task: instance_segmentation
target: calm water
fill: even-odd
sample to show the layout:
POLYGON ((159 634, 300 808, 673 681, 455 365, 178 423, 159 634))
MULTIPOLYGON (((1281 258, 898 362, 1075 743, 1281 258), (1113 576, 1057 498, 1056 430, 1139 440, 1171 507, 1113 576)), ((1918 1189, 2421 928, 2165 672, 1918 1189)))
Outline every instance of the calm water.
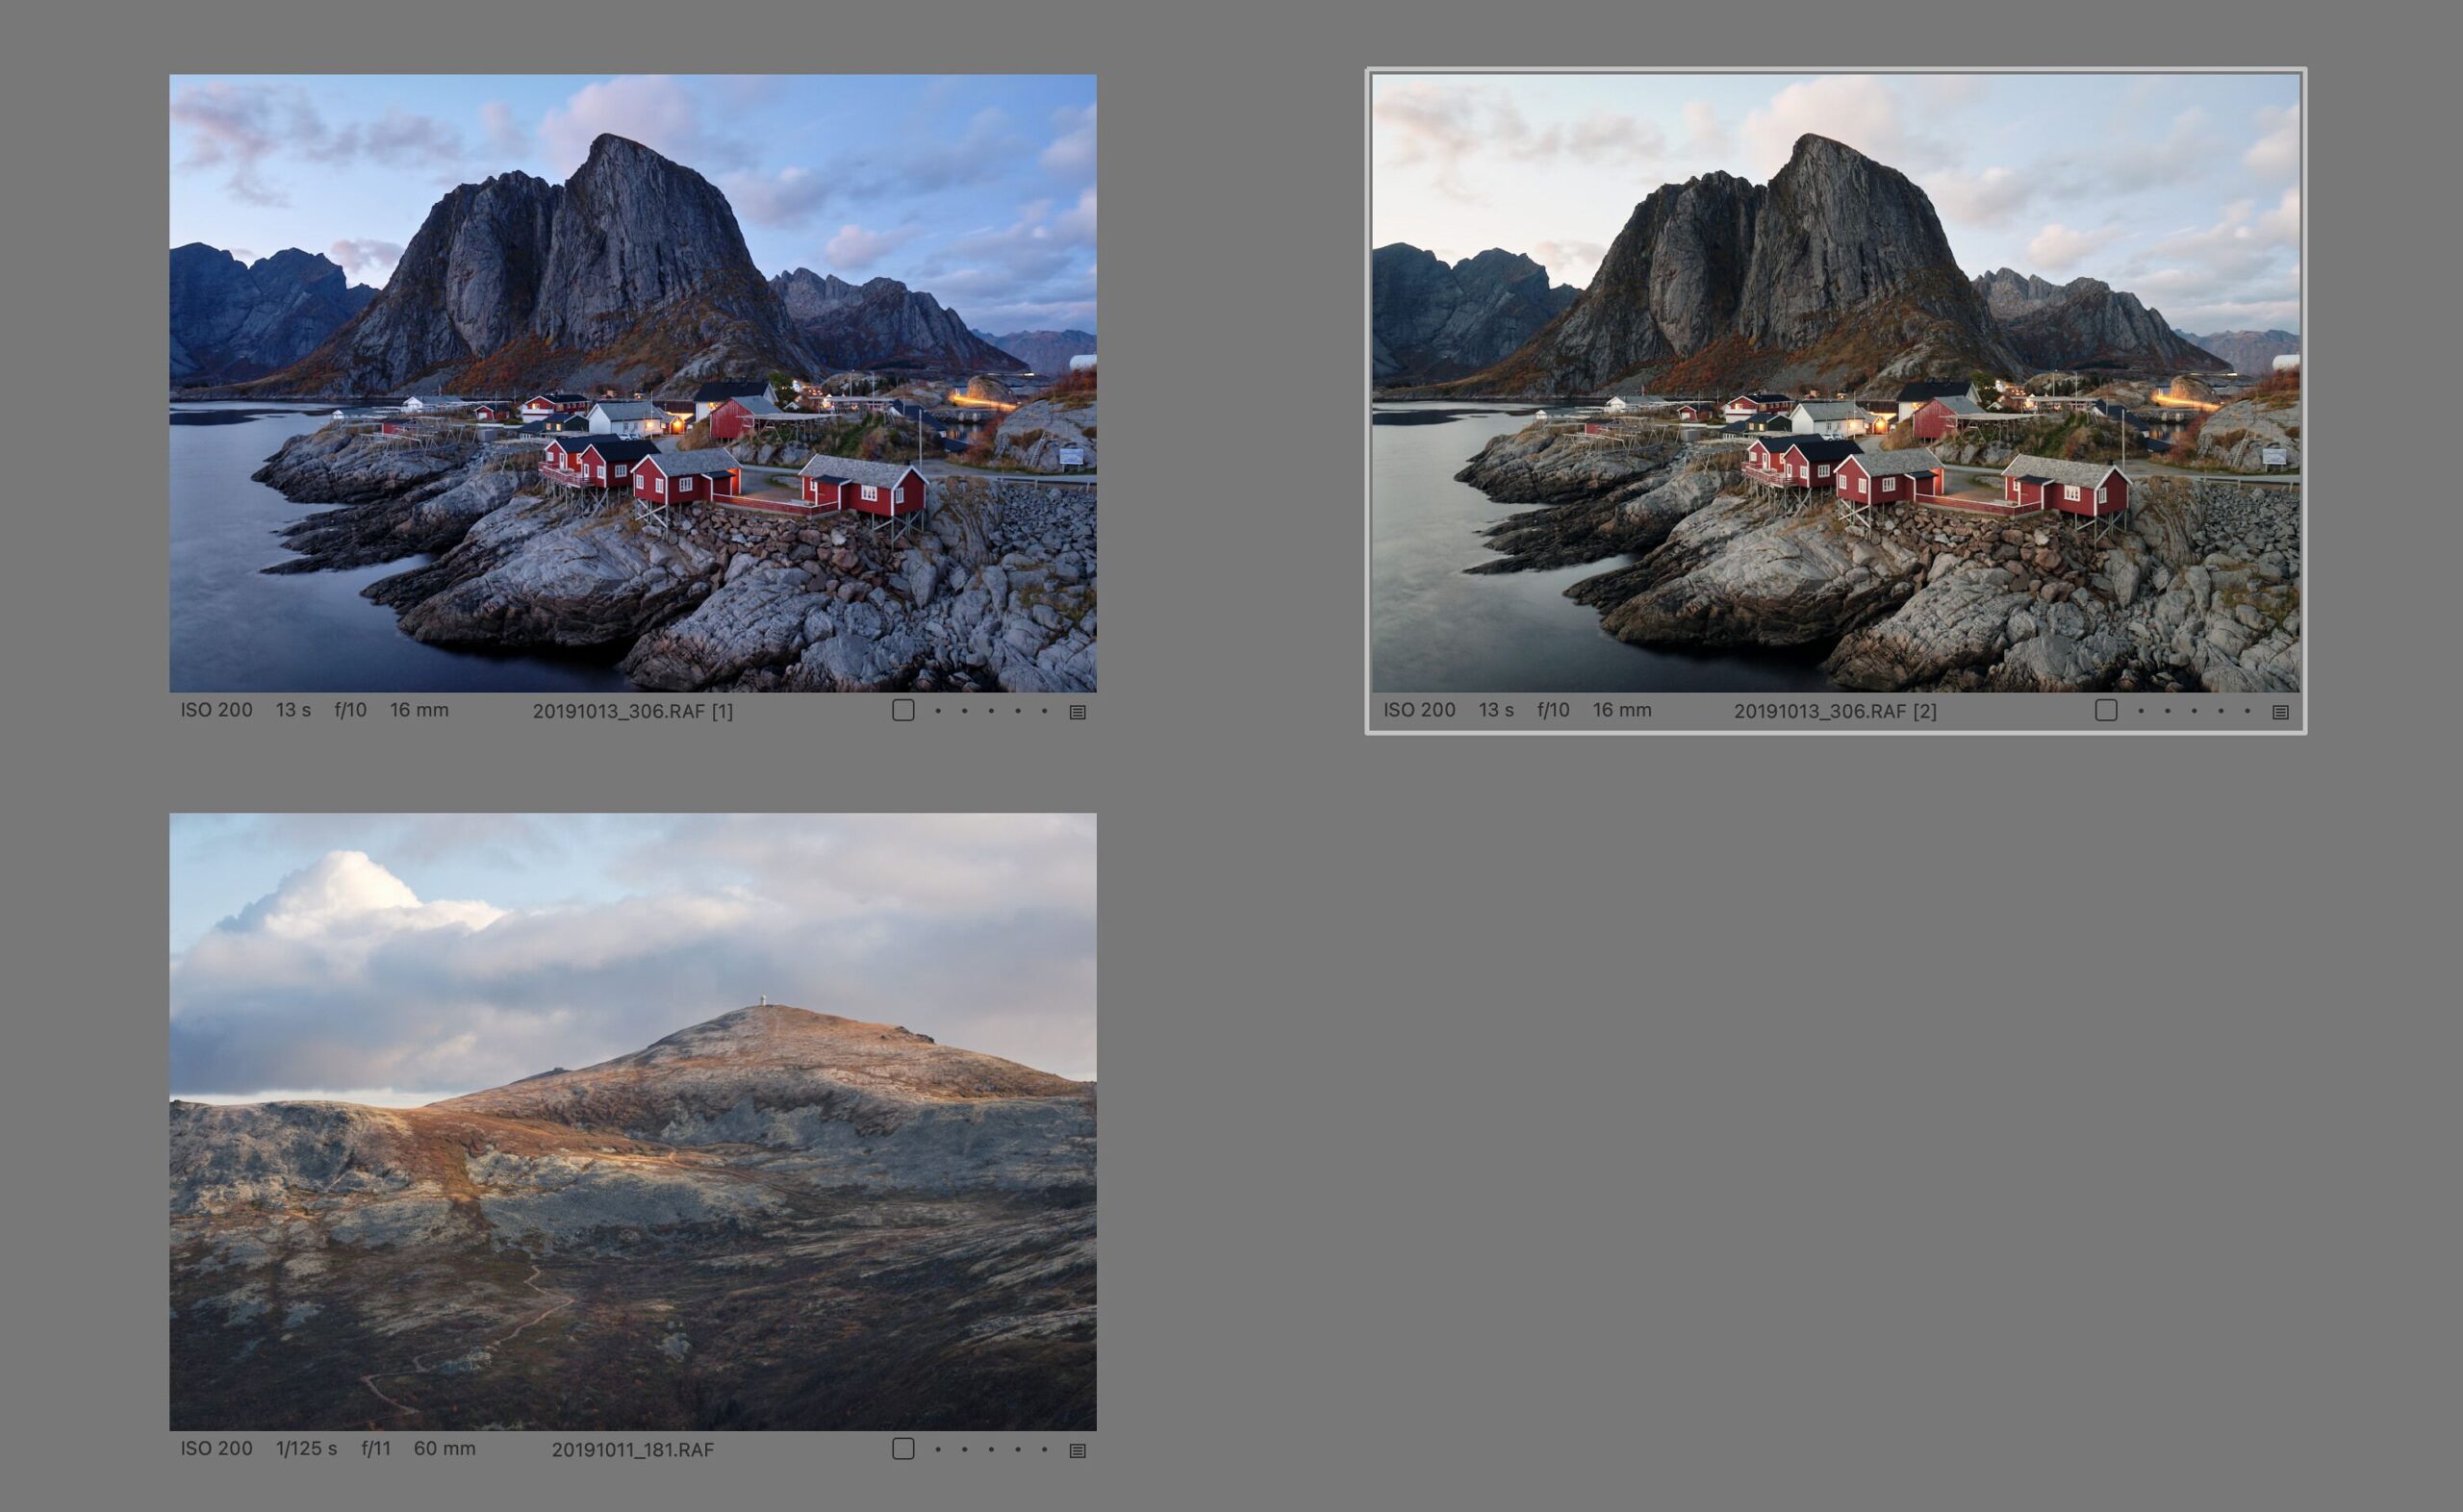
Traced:
POLYGON ((1811 656, 1700 654, 1637 647, 1606 635, 1598 613, 1562 596, 1565 587, 1635 559, 1628 557, 1552 570, 1472 576, 1463 569, 1493 557, 1479 530, 1530 505, 1498 504, 1452 476, 1490 439, 1526 425, 1532 407, 1479 408, 1413 401, 1373 406, 1372 652, 1374 688, 1381 693, 1511 692, 1546 693, 1824 691, 1834 687, 1811 656))
POLYGON ((399 632, 394 612, 359 596, 366 585, 419 565, 419 558, 343 571, 270 576, 260 570, 291 556, 274 532, 316 509, 293 503, 249 476, 288 439, 322 424, 331 407, 303 409, 219 402, 170 406, 170 689, 174 692, 538 692, 619 690, 627 686, 613 665, 533 657, 456 652, 421 644, 399 632))

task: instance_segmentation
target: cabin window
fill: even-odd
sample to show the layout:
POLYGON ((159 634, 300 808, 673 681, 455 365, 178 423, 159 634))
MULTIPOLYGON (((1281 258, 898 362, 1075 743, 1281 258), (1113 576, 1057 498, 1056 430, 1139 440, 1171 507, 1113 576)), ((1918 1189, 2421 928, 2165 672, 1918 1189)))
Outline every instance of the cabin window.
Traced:
POLYGON ((877 501, 879 494, 879 489, 876 486, 864 486, 862 490, 862 498, 868 501, 877 501))
POLYGON ((2074 502, 2079 500, 2081 496, 2080 487, 2076 486, 2065 486, 2065 496, 2068 501, 2074 502))
POLYGON ((620 464, 615 466, 614 471, 615 476, 623 477, 627 475, 628 469, 628 466, 620 464))
POLYGON ((1830 466, 1825 464, 1817 466, 1816 474, 1817 478, 1829 478, 1831 470, 1830 466))
POLYGON ((2099 485, 2096 490, 2095 501, 2098 508, 2102 507, 2107 501, 2108 488, 2099 485))

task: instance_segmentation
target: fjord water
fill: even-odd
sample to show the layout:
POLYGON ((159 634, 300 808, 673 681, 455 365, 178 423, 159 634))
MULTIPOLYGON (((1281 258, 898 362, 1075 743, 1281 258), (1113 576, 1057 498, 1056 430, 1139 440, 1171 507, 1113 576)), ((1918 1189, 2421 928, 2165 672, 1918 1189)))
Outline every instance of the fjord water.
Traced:
POLYGON ((365 585, 419 565, 419 557, 345 571, 268 575, 260 570, 290 556, 274 532, 318 507, 293 503, 249 476, 291 437, 315 429, 330 416, 330 407, 308 409, 215 402, 173 404, 169 415, 170 690, 176 693, 385 692, 550 692, 621 690, 628 685, 612 665, 546 658, 456 652, 423 644, 399 632, 394 612, 360 596, 365 585))
POLYGON ((1473 408, 1440 403, 1378 403, 1372 410, 1372 684, 1380 693, 1554 693, 1828 691, 1834 687, 1811 655, 1696 653, 1634 646, 1605 634, 1598 612, 1562 596, 1567 586, 1636 560, 1631 556, 1555 569, 1474 576, 1464 569, 1495 557, 1479 531, 1532 505, 1497 503, 1453 475, 1489 440, 1528 424, 1531 407, 1473 408))

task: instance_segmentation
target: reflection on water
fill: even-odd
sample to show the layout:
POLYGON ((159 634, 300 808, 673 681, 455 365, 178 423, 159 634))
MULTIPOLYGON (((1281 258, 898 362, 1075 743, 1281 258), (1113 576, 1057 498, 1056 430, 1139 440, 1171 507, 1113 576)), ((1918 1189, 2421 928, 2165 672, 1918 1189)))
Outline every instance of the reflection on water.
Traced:
POLYGON ((1566 586, 1633 561, 1628 557, 1545 571, 1472 576, 1463 569, 1492 558, 1481 528, 1531 506, 1499 504, 1453 476, 1489 439, 1521 428, 1535 407, 1480 407, 1423 402, 1376 405, 1372 412, 1372 685, 1378 693, 1515 692, 1541 693, 1826 691, 1834 687, 1810 654, 1695 653, 1632 646, 1605 634, 1598 613, 1562 596, 1566 586))
POLYGON ((399 632, 394 612, 360 596, 366 585, 419 565, 419 558, 344 571, 267 576, 260 569, 292 557, 274 532, 317 508, 293 503, 249 476, 291 437, 313 430, 331 416, 332 405, 304 408, 216 402, 174 405, 169 414, 170 690, 182 693, 369 692, 548 692, 619 690, 628 686, 614 667, 603 662, 460 652, 423 645, 399 632))

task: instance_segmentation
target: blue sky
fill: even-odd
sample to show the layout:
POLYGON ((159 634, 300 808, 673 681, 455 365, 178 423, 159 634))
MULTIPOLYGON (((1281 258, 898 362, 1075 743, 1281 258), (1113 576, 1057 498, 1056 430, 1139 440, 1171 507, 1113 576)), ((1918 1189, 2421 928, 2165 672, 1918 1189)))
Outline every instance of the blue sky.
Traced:
POLYGON ((2010 75, 1378 75, 1372 88, 1373 244, 1408 240, 1454 261, 1495 245, 1534 256, 1557 281, 1584 285, 1636 204, 1657 187, 1716 169, 1765 183, 1805 132, 1827 135, 1910 175, 1932 198, 1961 265, 1970 275, 2005 265, 2061 282, 2086 274, 2138 294, 2175 325, 2195 332, 2298 326, 2299 97, 2297 74, 2010 75))
POLYGON ((381 284, 436 199, 453 186, 515 168, 562 183, 602 131, 633 138, 710 178, 728 195, 757 265, 768 275, 800 265, 859 281, 885 274, 932 292, 981 330, 1096 329, 1097 92, 1093 76, 478 76, 174 77, 169 81, 169 245, 204 240, 252 260, 291 246, 330 255, 357 281, 381 284))
POLYGON ((218 1102, 315 1096, 392 1105, 415 1104, 631 1051, 676 1029, 759 999, 903 1025, 949 1043, 1085 1080, 1096 1076, 1096 822, 1090 815, 955 816, 174 815, 169 829, 168 1055, 171 1095, 218 1102))

